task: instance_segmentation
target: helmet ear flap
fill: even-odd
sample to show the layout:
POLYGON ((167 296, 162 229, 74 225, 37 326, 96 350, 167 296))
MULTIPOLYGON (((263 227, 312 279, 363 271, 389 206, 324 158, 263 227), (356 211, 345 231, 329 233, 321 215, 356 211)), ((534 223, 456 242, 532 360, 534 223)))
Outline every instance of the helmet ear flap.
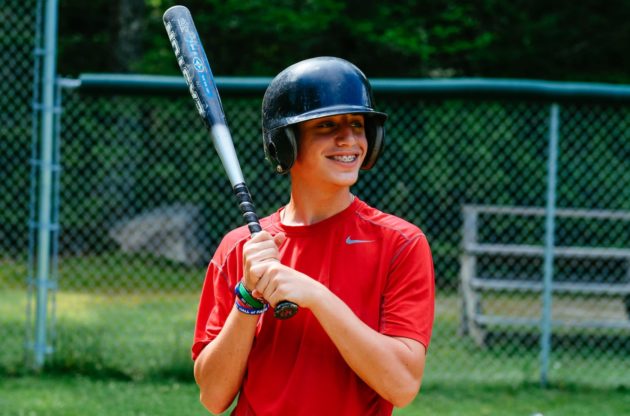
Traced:
POLYGON ((384 124, 375 118, 371 117, 365 117, 365 132, 368 143, 368 151, 360 169, 367 170, 372 168, 376 162, 382 151, 384 146, 384 124))
POLYGON ((276 172, 283 174, 287 173, 293 165, 297 157, 297 141, 293 126, 287 126, 287 127, 275 130, 270 133, 270 136, 266 143, 265 149, 267 157, 275 166, 276 172))

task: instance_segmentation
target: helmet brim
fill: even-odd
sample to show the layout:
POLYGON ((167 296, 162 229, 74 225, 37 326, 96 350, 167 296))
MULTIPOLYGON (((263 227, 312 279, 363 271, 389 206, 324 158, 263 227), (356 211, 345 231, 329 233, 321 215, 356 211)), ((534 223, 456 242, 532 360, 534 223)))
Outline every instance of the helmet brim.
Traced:
POLYGON ((344 114, 360 114, 378 119, 382 125, 388 117, 386 113, 376 111, 370 108, 362 106, 351 106, 345 105, 343 106, 335 106, 322 108, 297 115, 276 120, 276 123, 271 124, 267 127, 271 130, 282 128, 298 124, 303 122, 326 117, 344 114))

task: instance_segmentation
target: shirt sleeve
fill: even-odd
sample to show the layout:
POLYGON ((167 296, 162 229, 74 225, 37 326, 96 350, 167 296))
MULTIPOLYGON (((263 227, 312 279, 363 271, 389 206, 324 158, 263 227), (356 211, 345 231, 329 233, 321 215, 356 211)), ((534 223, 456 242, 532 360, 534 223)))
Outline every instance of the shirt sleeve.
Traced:
POLYGON ((383 298, 383 309, 380 332, 387 335, 405 337, 419 341, 428 349, 431 337, 434 318, 435 298, 434 270, 431 252, 428 242, 424 234, 419 234, 408 240, 399 247, 393 258, 383 298))
POLYGON ((206 345, 216 338, 224 324, 234 304, 233 288, 238 280, 238 259, 234 248, 228 251, 225 247, 224 241, 217 250, 207 270, 198 308, 192 348, 192 357, 194 361, 206 345))

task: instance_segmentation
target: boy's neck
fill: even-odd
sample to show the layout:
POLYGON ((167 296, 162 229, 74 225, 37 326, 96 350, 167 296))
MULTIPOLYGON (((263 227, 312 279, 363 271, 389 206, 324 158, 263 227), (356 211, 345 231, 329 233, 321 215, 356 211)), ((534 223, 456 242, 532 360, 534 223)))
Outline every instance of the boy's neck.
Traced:
POLYGON ((298 191, 292 188, 291 200, 281 212, 281 222, 286 225, 295 226, 311 225, 331 217, 346 209, 354 201, 354 195, 350 193, 349 188, 342 188, 335 192, 319 193, 310 191, 298 191))

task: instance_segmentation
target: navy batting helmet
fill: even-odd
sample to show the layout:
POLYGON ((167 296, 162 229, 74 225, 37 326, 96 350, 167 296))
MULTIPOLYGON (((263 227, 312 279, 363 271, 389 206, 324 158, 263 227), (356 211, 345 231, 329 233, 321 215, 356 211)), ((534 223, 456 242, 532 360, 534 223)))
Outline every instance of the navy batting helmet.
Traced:
POLYGON ((371 87, 365 75, 353 64, 343 59, 332 57, 318 57, 301 61, 288 67, 277 75, 271 82, 264 95, 262 107, 262 124, 264 148, 266 156, 275 166, 278 172, 287 173, 297 158, 297 148, 296 130, 292 127, 298 123, 318 118, 342 114, 363 114, 365 119, 365 131, 368 144, 367 153, 361 168, 367 170, 373 166, 382 150, 384 139, 384 123, 388 115, 374 110, 371 87))

